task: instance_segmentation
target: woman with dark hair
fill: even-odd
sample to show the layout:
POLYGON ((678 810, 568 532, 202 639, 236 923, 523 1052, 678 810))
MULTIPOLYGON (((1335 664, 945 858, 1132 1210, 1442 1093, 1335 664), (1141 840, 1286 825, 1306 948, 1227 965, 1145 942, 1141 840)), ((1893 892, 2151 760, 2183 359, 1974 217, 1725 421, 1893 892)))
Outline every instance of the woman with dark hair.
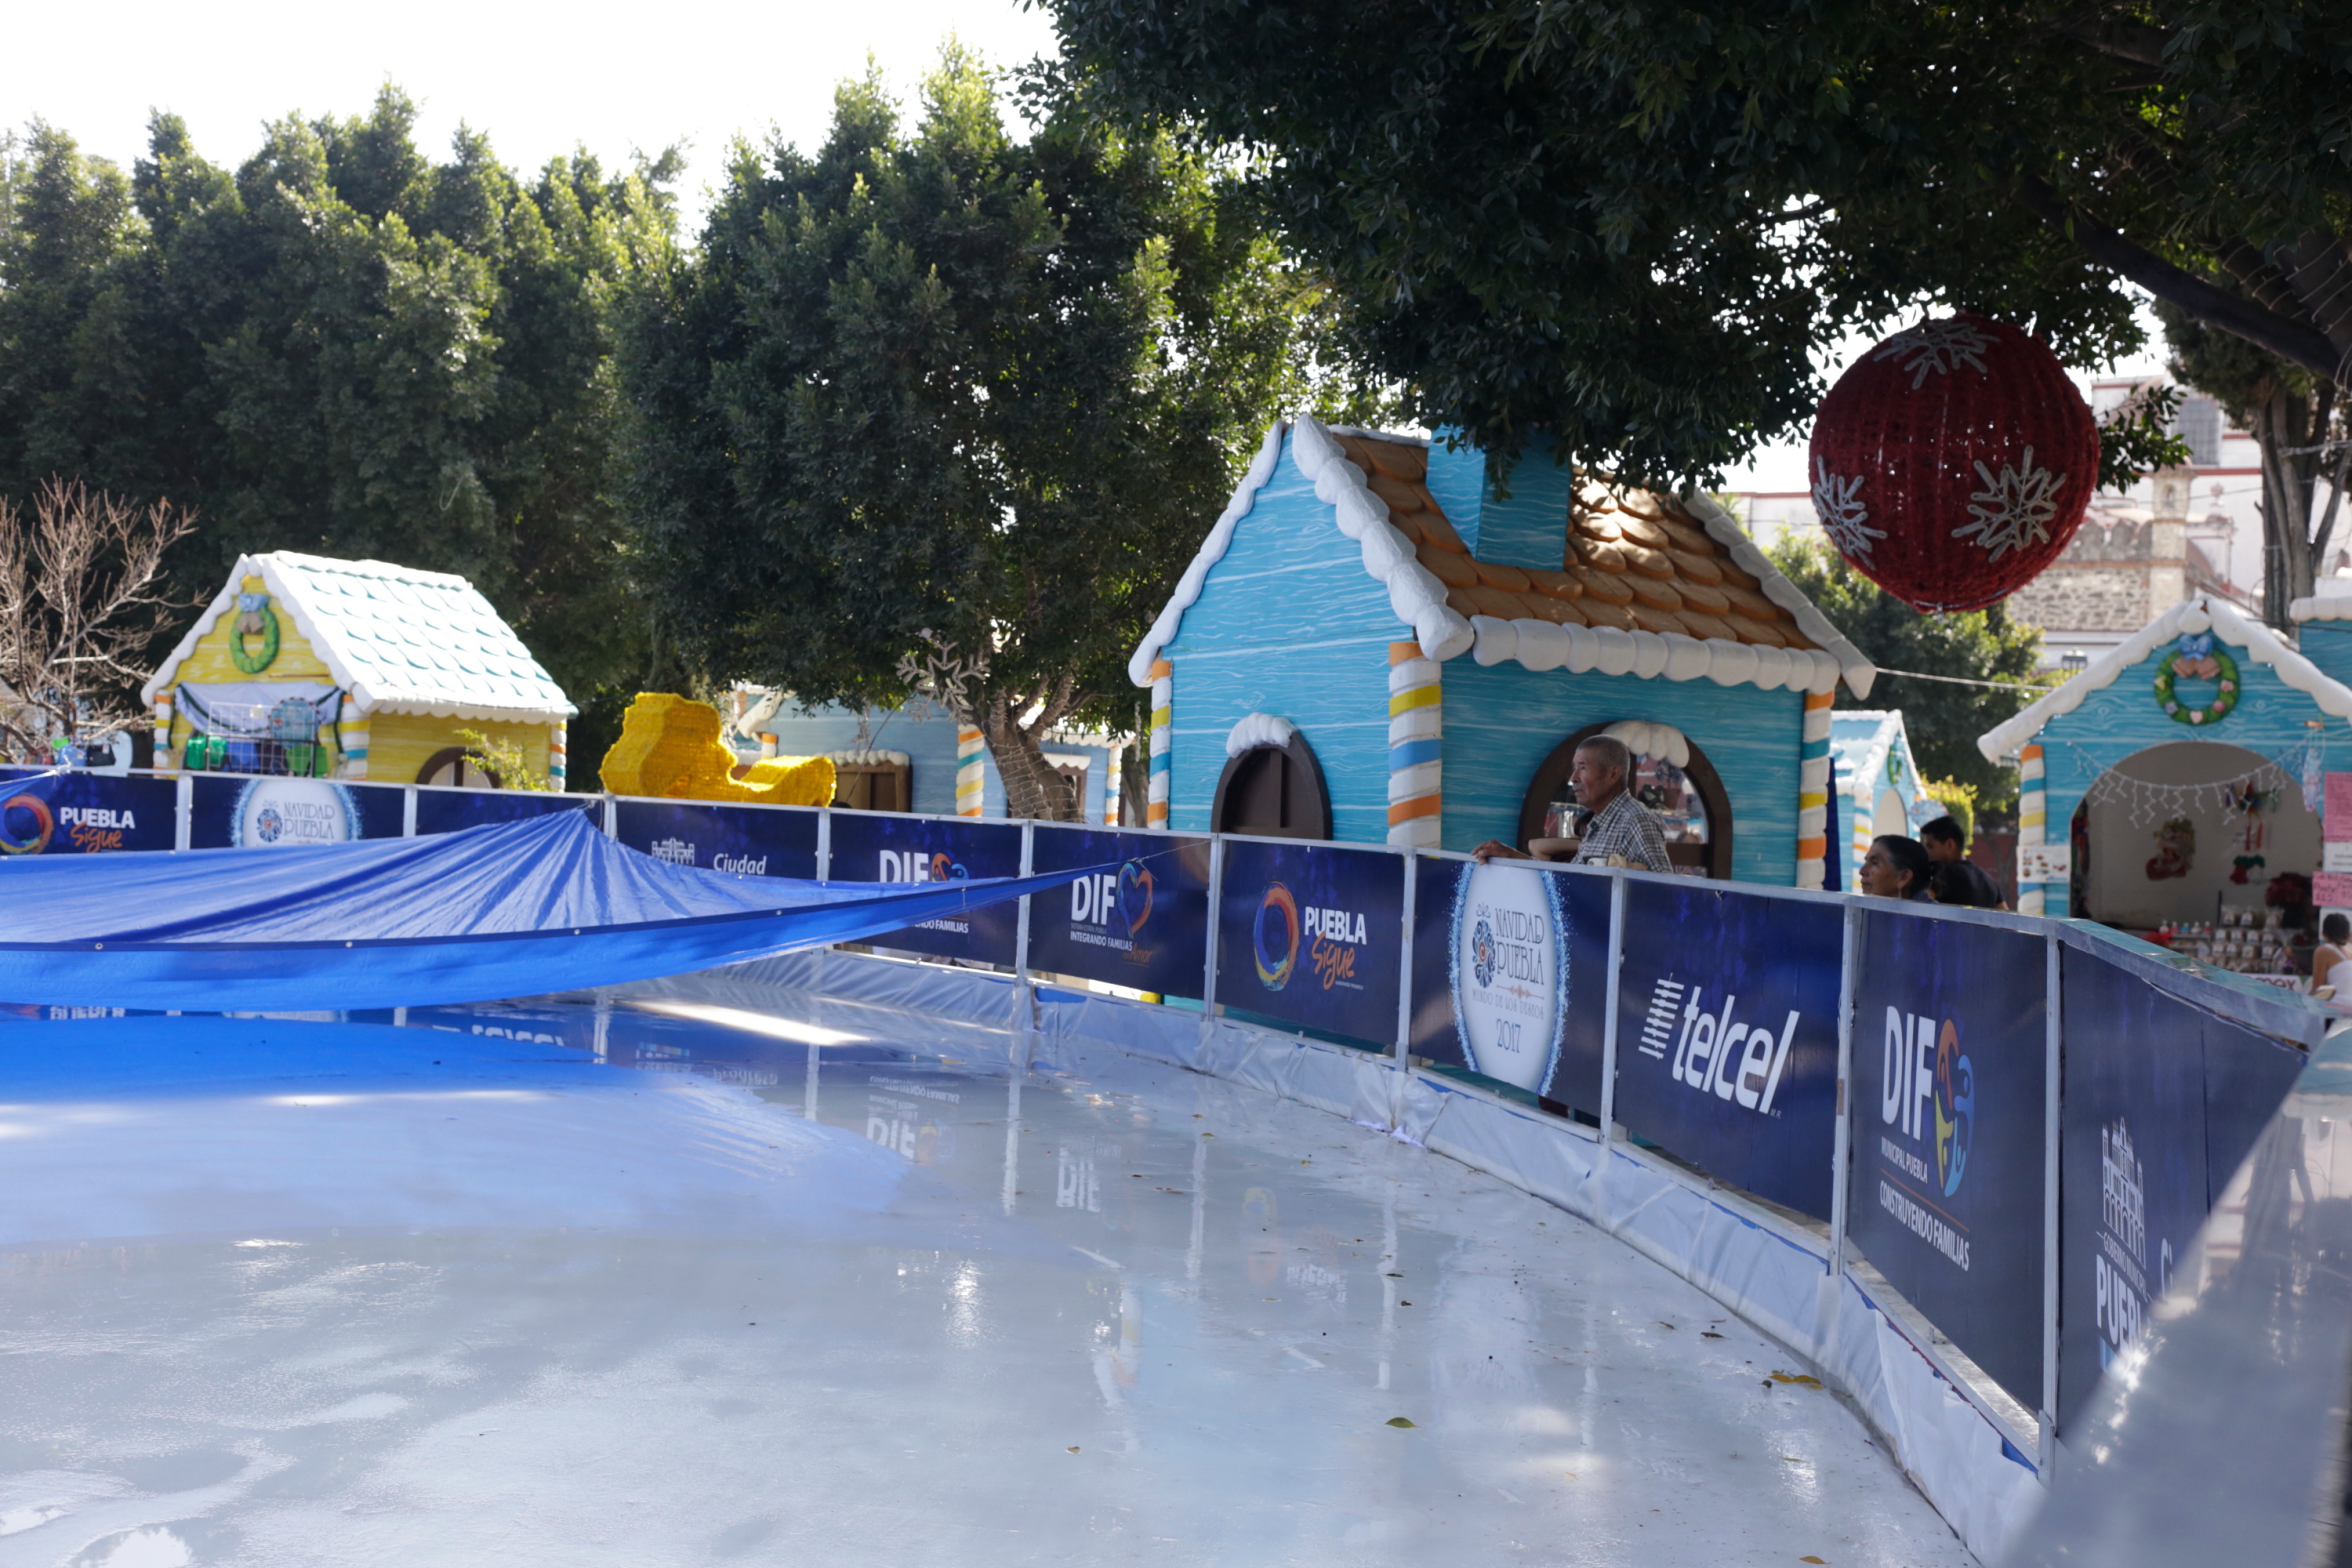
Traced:
POLYGON ((1862 864, 1857 878, 1861 891, 1868 895, 1906 900, 1928 901, 1931 898, 1930 879, 1932 863, 1924 845, 1907 837, 1887 836, 1874 839, 1862 864))
POLYGON ((2322 942, 2315 952, 2312 985, 2314 993, 2331 987, 2335 996, 2352 999, 2352 920, 2341 911, 2328 913, 2321 923, 2322 942))

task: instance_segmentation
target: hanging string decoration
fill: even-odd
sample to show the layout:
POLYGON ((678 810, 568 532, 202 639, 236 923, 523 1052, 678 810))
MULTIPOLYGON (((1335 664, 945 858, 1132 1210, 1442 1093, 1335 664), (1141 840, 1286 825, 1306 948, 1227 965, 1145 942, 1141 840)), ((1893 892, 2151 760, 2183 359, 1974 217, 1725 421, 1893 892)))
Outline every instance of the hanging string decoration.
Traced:
POLYGON ((2095 421, 2056 358, 2041 341, 2011 325, 1966 312, 1927 321, 1883 341, 1841 377, 1820 406, 1809 451, 1812 499, 1825 532, 1847 562, 1895 596, 1922 611, 1950 612, 1978 608, 2006 597, 2035 577, 2063 551, 2081 521, 2095 487, 2100 453, 2095 421))
POLYGON ((2140 779, 2111 767, 2100 772, 2100 764, 2085 752, 2077 760, 2096 775, 2082 797, 2088 805, 2121 805, 2135 827, 2152 827, 2173 817, 2230 818, 2242 816, 2257 821, 2262 814, 2274 812, 2284 791, 2301 788, 2297 773, 2279 762, 2267 759, 2251 770, 2236 773, 2224 779, 2192 784, 2165 784, 2140 779))
POLYGON ((2179 637, 2173 654, 2160 664, 2153 685, 2158 704, 2173 721, 2196 727, 2217 722, 2225 718, 2234 706, 2240 691, 2240 668, 2228 650, 2209 632, 2179 637), (2216 681, 2218 694, 2208 704, 2200 705, 2181 700, 2177 694, 2176 679, 2216 681))

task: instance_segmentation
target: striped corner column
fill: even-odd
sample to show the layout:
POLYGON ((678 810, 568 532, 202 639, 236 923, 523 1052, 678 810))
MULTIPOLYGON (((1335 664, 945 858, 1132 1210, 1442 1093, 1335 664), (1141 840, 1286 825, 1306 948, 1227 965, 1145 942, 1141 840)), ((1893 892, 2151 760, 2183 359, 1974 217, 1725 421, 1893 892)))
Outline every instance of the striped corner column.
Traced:
POLYGON ((983 733, 978 727, 961 723, 958 730, 958 766, 956 777, 956 814, 960 816, 979 817, 983 815, 984 799, 985 753, 983 733))
POLYGON ((552 726, 550 737, 547 773, 551 784, 559 792, 565 790, 568 774, 568 724, 560 721, 552 726))
POLYGON ((338 718, 338 726, 342 750, 342 776, 353 780, 367 779, 370 750, 370 722, 368 715, 361 711, 350 696, 346 695, 341 701, 338 718))
POLYGON ((1390 643, 1389 700, 1389 776, 1387 843, 1432 849, 1440 846, 1442 836, 1442 701, 1441 666, 1424 656, 1417 640, 1402 640, 1390 643))
POLYGON ((1847 881, 1849 890, 1858 890, 1858 876, 1862 860, 1867 854, 1874 838, 1874 816, 1872 811, 1866 808, 1862 794, 1856 793, 1853 805, 1852 849, 1847 881))
POLYGON ((161 768, 168 766, 167 758, 171 742, 174 692, 168 689, 158 693, 153 705, 153 743, 154 767, 161 768))
POLYGON ((1172 662, 1161 658, 1150 666, 1150 752, 1146 826, 1163 829, 1169 826, 1171 755, 1172 704, 1172 662))
POLYGON ((1833 692, 1808 693, 1804 697, 1795 886, 1801 889, 1822 889, 1826 884, 1830 721, 1833 692))
MULTIPOLYGON (((2028 744, 2021 750, 2021 790, 2018 842, 2021 863, 2026 848, 2045 846, 2047 819, 2044 751, 2040 744, 2028 744)), ((2018 889, 2018 913, 2034 915, 2045 914, 2045 885, 2024 883, 2021 878, 2018 889)))

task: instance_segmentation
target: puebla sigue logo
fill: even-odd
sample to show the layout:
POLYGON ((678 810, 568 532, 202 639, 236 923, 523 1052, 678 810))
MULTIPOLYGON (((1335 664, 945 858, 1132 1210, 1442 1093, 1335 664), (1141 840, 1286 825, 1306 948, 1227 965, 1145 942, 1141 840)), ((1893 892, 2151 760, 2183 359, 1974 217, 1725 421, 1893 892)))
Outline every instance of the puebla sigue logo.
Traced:
POLYGON ((1369 942, 1369 921, 1361 912, 1297 903, 1285 882, 1270 881, 1263 895, 1253 933, 1255 962, 1260 981, 1270 992, 1283 990, 1296 971, 1302 942, 1308 943, 1308 957, 1323 989, 1362 989, 1355 978, 1357 955, 1369 942))
POLYGON ((55 823, 47 803, 29 794, 16 795, 0 803, 0 854, 37 854, 45 850, 54 832, 55 823), (19 824, 22 818, 30 818, 29 830, 20 829, 19 824))

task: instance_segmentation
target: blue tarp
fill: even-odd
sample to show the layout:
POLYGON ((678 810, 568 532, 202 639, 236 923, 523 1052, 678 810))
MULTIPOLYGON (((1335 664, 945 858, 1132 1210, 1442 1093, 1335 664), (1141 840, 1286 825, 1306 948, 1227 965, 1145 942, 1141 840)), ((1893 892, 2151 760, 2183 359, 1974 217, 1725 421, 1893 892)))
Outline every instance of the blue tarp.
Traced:
POLYGON ((899 885, 733 877, 661 862, 609 840, 581 811, 429 837, 285 848, 19 858, 0 861, 0 1003, 197 1011, 351 1009, 498 999, 651 978, 887 932, 1116 868, 1100 866, 1030 878, 899 885))

